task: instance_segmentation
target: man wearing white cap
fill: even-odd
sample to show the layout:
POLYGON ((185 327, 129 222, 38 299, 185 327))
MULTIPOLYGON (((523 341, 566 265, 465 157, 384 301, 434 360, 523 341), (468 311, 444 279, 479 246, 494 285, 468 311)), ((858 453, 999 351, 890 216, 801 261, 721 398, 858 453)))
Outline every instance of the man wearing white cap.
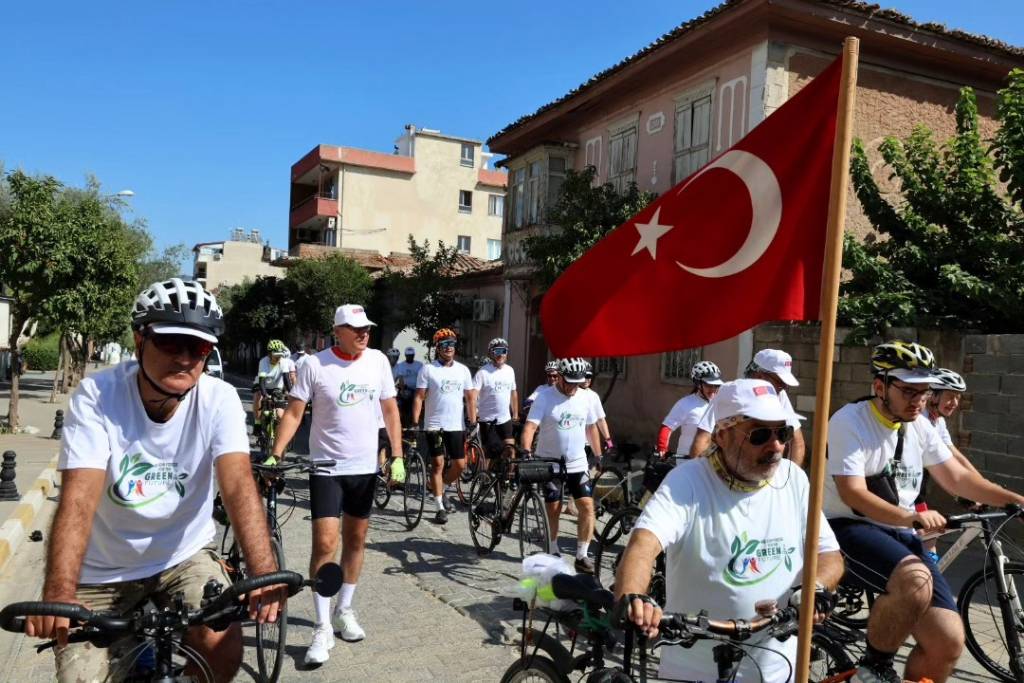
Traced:
MULTIPOLYGON (((800 418, 796 416, 785 388, 800 385, 792 371, 792 357, 786 352, 775 349, 763 349, 757 353, 745 369, 745 377, 749 379, 757 379, 769 382, 773 386, 784 409, 793 414, 789 423, 794 429, 793 440, 788 444, 786 456, 798 466, 803 466, 805 447, 800 422, 800 418)), ((690 450, 690 455, 694 457, 701 455, 711 444, 711 436, 716 420, 713 406, 709 406, 698 426, 697 432, 690 450)))
POLYGON ((922 412, 936 380, 934 355, 928 348, 914 342, 894 341, 876 346, 872 354, 872 396, 840 408, 829 420, 827 474, 823 509, 835 531, 847 563, 846 583, 877 593, 868 624, 865 653, 852 680, 856 683, 885 683, 928 678, 938 683, 948 680, 965 644, 963 627, 951 589, 932 558, 927 556, 914 526, 925 532, 943 529, 946 520, 936 511, 914 509, 926 467, 933 480, 949 493, 991 505, 1024 504, 1024 498, 989 481, 960 464, 922 412), (911 634, 915 642, 901 677, 892 666, 895 653, 911 634))
MULTIPOLYGON (((754 619, 757 615, 755 604, 771 600, 784 607, 799 586, 804 559, 809 483, 804 471, 783 457, 785 445, 792 439, 791 412, 783 407, 773 386, 764 380, 741 379, 724 384, 712 401, 717 419, 712 448, 706 457, 683 461, 670 472, 640 515, 618 568, 615 584, 619 612, 651 636, 656 635, 662 609, 647 596, 652 567, 660 553, 666 552, 666 612, 691 612, 706 610, 713 619, 754 619)), ((761 648, 748 648, 735 678, 779 683, 790 680, 798 649, 795 637, 782 642, 770 641, 761 648)), ((663 648, 660 677, 672 680, 714 681, 718 680, 713 641, 699 641, 690 648, 663 648)), ((823 611, 844 570, 836 539, 823 517, 818 539, 818 591, 814 598, 823 611)), ((757 635, 747 643, 760 644, 757 635)))
POLYGON ((305 655, 305 664, 319 664, 327 661, 336 630, 347 641, 360 641, 366 636, 356 619, 352 601, 363 562, 365 541, 378 471, 378 426, 381 415, 396 459, 391 475, 401 482, 404 477, 401 429, 390 364, 384 353, 368 347, 370 327, 374 325, 361 305, 347 304, 336 309, 333 329, 337 344, 311 356, 299 369, 296 385, 291 389, 288 406, 279 426, 273 452, 278 460, 296 431, 308 402, 314 404, 309 444, 311 460, 322 466, 319 472, 310 475, 310 504, 313 538, 310 575, 337 556, 340 530, 344 579, 332 619, 329 598, 314 594, 316 621, 312 642, 305 655))
POLYGON ((408 345, 404 350, 404 360, 396 363, 393 369, 393 373, 398 389, 398 403, 403 425, 407 426, 411 425, 411 414, 417 379, 423 364, 415 359, 416 349, 408 345))

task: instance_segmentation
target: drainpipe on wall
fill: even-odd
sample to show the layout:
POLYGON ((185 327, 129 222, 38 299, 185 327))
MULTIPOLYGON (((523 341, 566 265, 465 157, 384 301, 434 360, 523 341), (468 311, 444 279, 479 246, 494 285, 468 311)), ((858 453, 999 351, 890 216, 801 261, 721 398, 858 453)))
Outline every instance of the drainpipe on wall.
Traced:
POLYGON ((503 310, 502 333, 502 337, 505 339, 509 339, 510 331, 510 322, 511 288, 511 284, 509 280, 504 280, 504 301, 503 310))

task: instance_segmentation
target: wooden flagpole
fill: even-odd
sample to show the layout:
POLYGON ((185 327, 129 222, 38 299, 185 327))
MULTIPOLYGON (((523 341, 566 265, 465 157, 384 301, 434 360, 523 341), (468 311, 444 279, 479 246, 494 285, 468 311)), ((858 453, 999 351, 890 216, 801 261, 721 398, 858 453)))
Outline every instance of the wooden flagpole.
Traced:
POLYGON ((838 301, 847 198, 848 176, 859 52, 859 39, 847 36, 843 44, 843 62, 833 154, 824 265, 822 283, 820 352, 817 375, 810 488, 802 583, 797 667, 797 682, 806 683, 809 677, 809 663, 812 637, 815 582, 817 571, 818 545, 826 461, 827 435, 838 301))

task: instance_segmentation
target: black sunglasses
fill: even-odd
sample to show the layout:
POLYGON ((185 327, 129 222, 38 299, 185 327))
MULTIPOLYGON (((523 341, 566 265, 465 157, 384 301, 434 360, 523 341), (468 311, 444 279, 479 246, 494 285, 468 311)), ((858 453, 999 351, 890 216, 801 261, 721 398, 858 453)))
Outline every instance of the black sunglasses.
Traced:
POLYGON ((442 349, 453 348, 457 347, 457 342, 454 340, 446 340, 438 342, 437 346, 442 349))
POLYGON ((194 358, 204 358, 210 354, 216 344, 212 342, 189 335, 169 334, 150 334, 149 337, 154 347, 163 353, 170 355, 179 355, 186 350, 194 358))
POLYGON ((747 434, 747 439, 752 446, 762 446, 769 442, 773 437, 781 443, 786 444, 793 438, 794 430, 792 426, 786 425, 786 426, 774 428, 770 427, 758 427, 750 430, 747 434))

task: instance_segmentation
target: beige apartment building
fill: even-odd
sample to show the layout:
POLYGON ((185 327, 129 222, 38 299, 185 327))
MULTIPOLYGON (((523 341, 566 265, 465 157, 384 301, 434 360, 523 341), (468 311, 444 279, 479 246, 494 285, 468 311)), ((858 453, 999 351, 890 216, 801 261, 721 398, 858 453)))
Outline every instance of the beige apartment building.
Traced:
POLYGON ((419 241, 426 239, 458 247, 461 252, 487 261, 500 258, 506 182, 506 173, 487 169, 488 160, 494 155, 484 152, 481 141, 442 134, 438 131, 407 126, 390 154, 340 146, 318 145, 292 166, 289 227, 289 256, 296 257, 312 256, 337 249, 374 251, 383 255, 407 252, 409 234, 419 241))
POLYGON ((206 289, 215 292, 221 287, 238 284, 247 278, 251 280, 263 276, 285 277, 286 268, 270 265, 284 255, 283 250, 276 249, 262 242, 262 237, 259 230, 255 229, 247 234, 239 227, 232 231, 230 240, 218 242, 198 243, 193 248, 193 279, 200 281, 206 289))

